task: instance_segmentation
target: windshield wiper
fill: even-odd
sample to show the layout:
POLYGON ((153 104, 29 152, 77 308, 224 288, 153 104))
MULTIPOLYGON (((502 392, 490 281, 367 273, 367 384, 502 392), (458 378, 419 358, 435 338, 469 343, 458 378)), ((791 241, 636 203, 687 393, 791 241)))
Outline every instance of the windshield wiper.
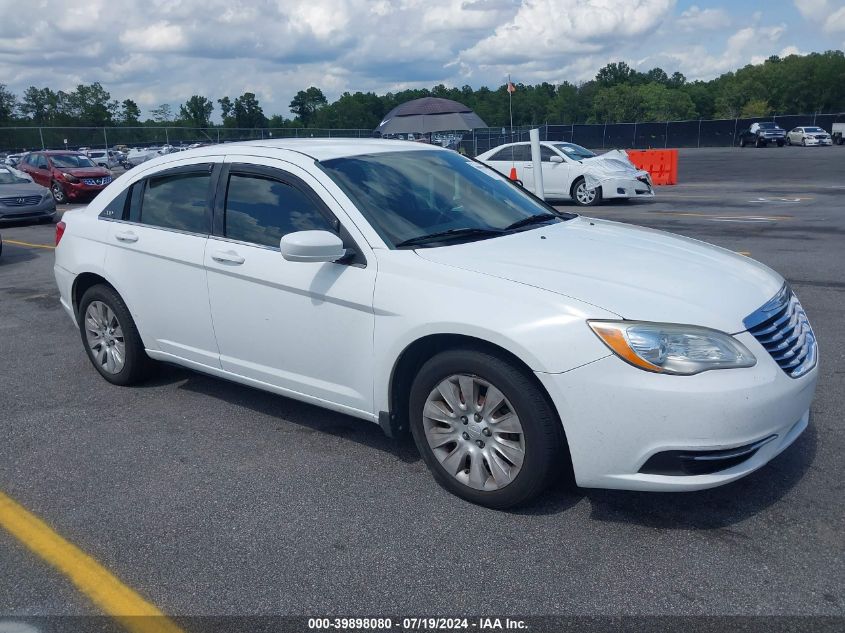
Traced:
POLYGON ((543 222, 547 222, 558 218, 558 216, 551 214, 537 214, 519 220, 507 226, 504 230, 511 230, 543 222))
POLYGON ((465 227, 467 228, 455 228, 429 234, 418 236, 401 241, 394 246, 401 247, 422 244, 439 241, 445 239, 465 237, 489 237, 501 235, 504 231, 497 229, 490 229, 465 227))

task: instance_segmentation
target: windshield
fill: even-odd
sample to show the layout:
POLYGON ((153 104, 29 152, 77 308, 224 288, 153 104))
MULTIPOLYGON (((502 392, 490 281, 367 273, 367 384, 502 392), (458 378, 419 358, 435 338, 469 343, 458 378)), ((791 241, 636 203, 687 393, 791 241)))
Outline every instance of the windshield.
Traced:
POLYGON ((591 158, 596 156, 596 154, 585 148, 579 145, 571 143, 555 143, 554 147, 565 154, 567 156, 575 160, 581 160, 587 158, 591 158))
POLYGON ((770 123, 758 123, 758 128, 761 129, 774 129, 777 127, 775 123, 768 122, 770 123))
POLYGON ((821 128, 817 127, 806 127, 805 126, 804 131, 808 133, 826 133, 824 132, 826 131, 821 128))
POLYGON ((513 225, 529 217, 543 214, 551 222, 576 216, 559 213, 508 181, 494 170, 451 151, 400 151, 327 160, 319 164, 338 186, 342 188, 381 237, 391 246, 437 233, 452 233, 430 243, 434 244, 449 240, 482 239, 510 229, 517 230, 513 225))
POLYGON ((26 183, 30 182, 27 179, 19 177, 9 171, 4 169, 0 169, 0 184, 17 184, 26 183))
POLYGON ((49 156, 54 166, 62 168, 80 168, 95 167, 92 161, 86 156, 73 154, 57 154, 49 156))

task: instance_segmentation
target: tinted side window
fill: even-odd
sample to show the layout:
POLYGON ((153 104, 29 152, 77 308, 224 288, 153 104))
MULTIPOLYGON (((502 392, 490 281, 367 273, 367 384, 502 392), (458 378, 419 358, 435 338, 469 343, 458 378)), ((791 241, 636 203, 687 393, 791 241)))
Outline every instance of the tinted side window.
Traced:
POLYGON ((232 173, 229 178, 225 208, 225 236, 233 239, 268 246, 278 247, 281 237, 288 233, 305 230, 332 230, 330 224, 311 199, 297 188, 276 180, 264 177, 232 173))
POLYGON ((207 209, 207 201, 210 179, 208 171, 176 174, 149 178, 144 188, 141 206, 140 221, 145 224, 166 228, 182 230, 197 233, 209 233, 209 217, 207 209))
POLYGON ((511 149, 507 148, 499 151, 492 156, 488 161, 507 161, 511 160, 511 149))
POLYGON ((541 145, 540 150, 541 148, 541 162, 551 162, 552 156, 557 156, 557 154, 550 148, 546 146, 541 145))
POLYGON ((48 163, 46 157, 42 154, 38 154, 35 159, 35 166, 40 169, 48 169, 48 163))
POLYGON ((124 218, 124 210, 126 206, 126 201, 131 187, 125 189, 115 198, 106 205, 99 217, 119 220, 124 218))

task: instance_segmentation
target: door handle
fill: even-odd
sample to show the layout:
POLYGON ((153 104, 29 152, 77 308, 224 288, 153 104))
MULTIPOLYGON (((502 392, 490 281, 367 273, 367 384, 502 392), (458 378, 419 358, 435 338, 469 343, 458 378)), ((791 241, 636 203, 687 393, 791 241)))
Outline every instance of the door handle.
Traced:
POLYGON ((240 256, 236 252, 229 250, 231 251, 216 251, 212 253, 212 260, 222 263, 239 265, 244 263, 245 261, 244 257, 240 256))
POLYGON ((525 165, 526 170, 527 169, 533 169, 533 163, 529 163, 525 165))
POLYGON ((115 239, 122 242, 131 243, 137 242, 139 239, 137 235, 130 231, 128 232, 120 232, 115 234, 115 239))

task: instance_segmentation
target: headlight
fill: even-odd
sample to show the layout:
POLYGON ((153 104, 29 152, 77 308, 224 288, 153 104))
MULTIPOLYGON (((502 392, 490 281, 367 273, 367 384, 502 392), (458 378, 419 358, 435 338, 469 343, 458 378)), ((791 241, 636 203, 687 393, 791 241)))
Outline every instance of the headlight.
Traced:
POLYGON ((637 367, 652 372, 679 375, 693 375, 707 370, 750 367, 756 364, 756 359, 748 349, 733 337, 720 331, 698 326, 630 321, 587 321, 596 335, 620 358, 637 367))
POLYGON ((63 172, 61 173, 62 177, 67 181, 73 183, 79 182, 78 178, 70 174, 63 172))

